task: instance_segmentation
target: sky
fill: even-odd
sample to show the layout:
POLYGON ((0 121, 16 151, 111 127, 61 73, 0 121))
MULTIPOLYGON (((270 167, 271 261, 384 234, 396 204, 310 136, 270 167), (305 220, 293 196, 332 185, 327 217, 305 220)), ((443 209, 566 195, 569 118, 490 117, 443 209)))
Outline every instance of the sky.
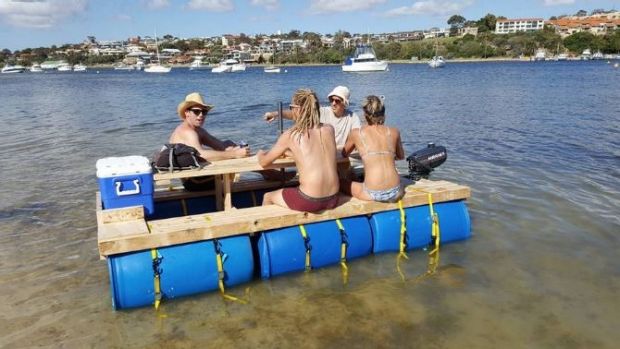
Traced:
POLYGON ((171 35, 182 38, 203 37, 244 33, 248 35, 261 34, 286 33, 292 30, 309 31, 325 34, 343 30, 352 33, 381 33, 427 29, 431 27, 448 27, 447 19, 456 13, 470 20, 476 20, 489 13, 510 18, 545 18, 566 14, 573 14, 582 9, 589 12, 594 9, 620 10, 620 0, 388 0, 170 0, 0 0, 0 49, 7 48, 12 51, 29 48, 57 46, 82 42, 88 36, 94 36, 99 40, 123 40, 135 36, 171 35))

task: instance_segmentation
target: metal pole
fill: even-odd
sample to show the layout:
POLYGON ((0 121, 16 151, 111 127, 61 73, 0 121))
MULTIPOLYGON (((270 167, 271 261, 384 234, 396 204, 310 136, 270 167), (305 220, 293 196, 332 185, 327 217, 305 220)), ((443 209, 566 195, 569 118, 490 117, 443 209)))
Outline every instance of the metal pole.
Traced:
POLYGON ((279 125, 279 129, 281 135, 283 132, 283 104, 280 100, 280 102, 278 102, 278 107, 279 125))
MULTIPOLYGON (((279 128, 280 135, 282 135, 283 131, 283 104, 280 100, 278 103, 279 128)), ((281 181, 283 185, 285 182, 285 169, 283 168, 280 169, 281 175, 281 181)))

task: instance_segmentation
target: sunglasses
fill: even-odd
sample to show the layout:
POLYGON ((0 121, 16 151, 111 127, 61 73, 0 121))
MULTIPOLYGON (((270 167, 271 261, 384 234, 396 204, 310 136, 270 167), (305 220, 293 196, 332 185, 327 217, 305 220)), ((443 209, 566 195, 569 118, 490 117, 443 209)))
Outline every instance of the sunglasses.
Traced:
POLYGON ((206 109, 192 108, 188 109, 196 116, 202 115, 206 116, 208 112, 208 110, 206 109))
POLYGON ((295 104, 290 104, 289 106, 289 110, 291 110, 291 111, 295 108, 300 108, 300 106, 295 104))
POLYGON ((340 104, 343 103, 343 100, 336 98, 330 98, 330 103, 340 104))

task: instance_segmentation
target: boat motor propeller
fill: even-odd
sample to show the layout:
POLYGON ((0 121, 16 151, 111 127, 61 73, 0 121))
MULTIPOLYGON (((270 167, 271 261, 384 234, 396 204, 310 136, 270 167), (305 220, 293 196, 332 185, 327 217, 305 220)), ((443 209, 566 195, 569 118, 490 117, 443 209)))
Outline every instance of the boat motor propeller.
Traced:
POLYGON ((433 169, 439 166, 447 160, 447 149, 443 146, 437 146, 433 143, 428 143, 427 147, 414 152, 405 159, 408 161, 409 173, 408 178, 415 181, 424 178, 428 178, 433 169))

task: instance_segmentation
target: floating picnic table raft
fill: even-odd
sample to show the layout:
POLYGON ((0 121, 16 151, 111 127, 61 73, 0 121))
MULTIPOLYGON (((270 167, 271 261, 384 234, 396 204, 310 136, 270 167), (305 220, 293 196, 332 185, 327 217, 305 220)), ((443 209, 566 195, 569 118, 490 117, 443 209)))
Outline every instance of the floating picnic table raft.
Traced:
MULTIPOLYGON (((201 169, 152 174, 133 171, 120 171, 98 174, 101 192, 97 192, 98 245, 100 256, 108 261, 113 306, 118 309, 158 304, 163 299, 170 299, 219 289, 224 295, 224 288, 249 282, 257 273, 266 278, 290 272, 307 270, 340 263, 374 253, 404 251, 429 245, 466 239, 470 237, 470 218, 464 201, 471 196, 469 187, 445 181, 421 180, 407 185, 405 195, 399 203, 384 203, 364 201, 352 198, 336 208, 318 213, 299 212, 273 205, 260 206, 264 192, 280 187, 282 183, 259 180, 233 181, 235 174, 260 169, 254 157, 220 161, 201 169), (216 187, 213 191, 191 192, 172 186, 171 180, 211 175, 216 177, 216 187)), ((295 166, 291 159, 280 159, 270 168, 282 168, 295 166)))

